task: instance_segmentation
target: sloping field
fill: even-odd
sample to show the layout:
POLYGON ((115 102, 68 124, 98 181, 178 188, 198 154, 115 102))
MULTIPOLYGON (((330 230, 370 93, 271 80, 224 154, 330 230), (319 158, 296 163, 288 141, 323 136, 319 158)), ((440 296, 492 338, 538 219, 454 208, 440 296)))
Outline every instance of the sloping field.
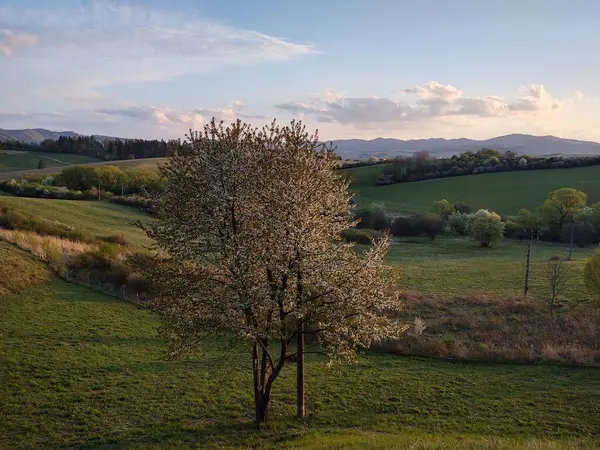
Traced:
MULTIPOLYGON (((308 354, 306 379, 308 416, 304 422, 295 421, 294 368, 285 368, 274 389, 272 426, 258 432, 253 426, 250 360, 246 346, 223 349, 218 341, 206 341, 203 354, 183 361, 165 361, 165 342, 156 334, 157 320, 150 312, 62 280, 41 278, 0 295, 0 448, 20 449, 39 448, 147 449, 218 448, 373 448, 449 449, 478 448, 568 449, 595 448, 600 444, 600 379, 598 369, 584 368, 467 363, 369 353, 361 356, 357 364, 327 368, 319 355, 308 354)), ((25 255, 0 242, 0 255, 18 265, 25 255)), ((12 268, 0 264, 0 280, 13 276, 12 268)), ((44 267, 25 262, 29 273, 44 267)))
POLYGON ((88 163, 99 162, 98 159, 82 155, 57 153, 49 153, 18 151, 8 151, 0 150, 0 173, 9 173, 30 170, 37 170, 38 164, 40 160, 44 161, 48 169, 56 171, 63 166, 74 164, 84 164, 88 163))
POLYGON ((375 182, 382 170, 382 166, 368 166, 352 169, 347 169, 346 173, 354 179, 352 186, 357 193, 357 201, 361 204, 368 204, 375 201, 384 203, 393 214, 410 214, 429 210, 434 201, 444 198, 453 203, 464 202, 475 208, 487 208, 503 214, 516 214, 522 208, 534 210, 541 206, 549 192, 564 187, 572 187, 586 192, 592 202, 600 201, 600 166, 577 168, 508 172, 464 176, 416 182, 403 183, 384 186, 375 186, 375 182))
POLYGON ((86 230, 95 235, 101 235, 105 236, 113 234, 119 231, 123 232, 128 242, 139 247, 149 246, 150 241, 144 232, 136 227, 133 222, 138 220, 145 222, 150 221, 150 216, 137 209, 130 207, 102 201, 85 201, 45 199, 18 197, 7 195, 0 195, 0 203, 16 209, 28 215, 34 215, 48 220, 60 222, 73 227, 78 230, 86 230))
MULTIPOLYGON (((91 159, 87 161, 74 161, 68 164, 77 165, 84 165, 94 167, 99 167, 107 165, 112 165, 117 166, 123 169, 154 169, 166 162, 168 158, 149 158, 145 159, 110 161, 99 161, 91 159)), ((52 174, 60 172, 63 167, 54 166, 43 169, 25 170, 18 170, 14 169, 3 172, 0 168, 0 180, 9 180, 14 178, 17 179, 23 176, 41 174, 52 174)), ((37 167, 37 159, 34 166, 37 167)))

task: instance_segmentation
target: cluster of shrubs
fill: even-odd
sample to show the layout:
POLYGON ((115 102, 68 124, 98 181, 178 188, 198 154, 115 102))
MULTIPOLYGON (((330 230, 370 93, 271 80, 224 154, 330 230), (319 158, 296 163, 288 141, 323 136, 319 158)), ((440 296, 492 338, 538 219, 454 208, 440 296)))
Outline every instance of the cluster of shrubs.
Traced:
POLYGON ((389 216, 383 204, 375 203, 370 206, 360 208, 353 213, 358 221, 357 230, 350 230, 341 237, 348 241, 363 243, 369 243, 375 237, 372 230, 382 231, 390 230, 391 234, 398 237, 410 237, 427 236, 434 240, 436 236, 447 232, 462 236, 470 236, 483 247, 491 247, 504 236, 504 224, 498 214, 482 209, 470 214, 471 208, 462 202, 454 205, 445 200, 434 202, 431 212, 418 213, 407 217, 400 216, 396 217, 389 216))
POLYGON ((0 181, 0 190, 17 196, 26 197, 75 200, 93 200, 98 198, 98 192, 92 189, 83 191, 67 189, 67 187, 55 186, 39 183, 31 182, 27 180, 17 181, 13 179, 9 181, 0 181))
POLYGON ((0 181, 0 190, 19 196, 55 199, 86 200, 109 199, 114 196, 132 195, 134 199, 121 203, 148 209, 149 202, 139 201, 143 196, 153 192, 161 192, 164 188, 164 181, 157 170, 144 169, 122 170, 116 166, 91 167, 87 166, 72 166, 63 169, 56 177, 45 175, 33 175, 24 177, 19 180, 0 181))
POLYGON ((520 156, 513 152, 501 153, 491 149, 483 149, 477 152, 467 152, 447 158, 431 158, 427 152, 418 152, 410 157, 399 157, 393 160, 392 164, 385 167, 382 174, 375 183, 379 185, 383 185, 465 175, 522 170, 531 170, 578 167, 600 165, 600 156, 582 157, 563 157, 559 156, 545 157, 531 157, 524 155, 520 156))
POLYGON ((111 202, 118 204, 134 207, 142 210, 151 214, 154 212, 154 205, 152 199, 148 197, 140 196, 142 195, 130 194, 132 195, 118 196, 112 196, 110 199, 111 202))

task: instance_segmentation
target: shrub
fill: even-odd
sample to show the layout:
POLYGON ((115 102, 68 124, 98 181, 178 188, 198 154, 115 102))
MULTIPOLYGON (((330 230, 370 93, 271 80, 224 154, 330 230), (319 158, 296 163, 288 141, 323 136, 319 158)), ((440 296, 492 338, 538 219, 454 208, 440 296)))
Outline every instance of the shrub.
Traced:
POLYGON ((361 229, 357 229, 352 228, 345 230, 342 234, 342 239, 347 242, 352 242, 360 244, 370 245, 374 239, 378 239, 382 236, 381 232, 375 230, 361 229))
POLYGON ((400 237, 407 237, 416 236, 419 234, 412 217, 396 217, 393 221, 391 225, 391 231, 392 235, 400 237))
POLYGON ((473 218, 473 214, 462 213, 457 211, 449 216, 448 221, 449 227, 452 232, 460 236, 464 236, 469 234, 470 224, 473 218))
POLYGON ((361 220, 356 227, 363 228, 367 228, 377 230, 382 230, 389 229, 391 225, 391 220, 383 204, 379 203, 373 203, 371 206, 359 208, 355 214, 356 219, 361 220))
POLYGON ((454 207, 456 211, 457 212, 465 214, 469 214, 473 211, 472 210, 471 206, 465 203, 461 202, 454 203, 454 207))
POLYGON ((490 247, 500 240, 501 240, 504 234, 504 228, 505 226, 498 214, 482 209, 481 209, 476 213, 474 214, 469 228, 469 233, 475 241, 479 242, 482 247, 490 247))
POLYGON ((423 234, 429 236, 432 240, 435 239, 435 236, 442 233, 444 229, 444 222, 441 217, 437 214, 433 213, 425 213, 414 216, 413 221, 415 228, 419 234, 423 234))
POLYGON ((589 292, 593 295, 600 301, 600 249, 598 249, 590 259, 586 263, 584 270, 584 280, 587 288, 589 292))
POLYGON ((443 199, 435 202, 434 201, 432 211, 438 215, 445 220, 455 211, 455 206, 450 203, 447 200, 443 199))

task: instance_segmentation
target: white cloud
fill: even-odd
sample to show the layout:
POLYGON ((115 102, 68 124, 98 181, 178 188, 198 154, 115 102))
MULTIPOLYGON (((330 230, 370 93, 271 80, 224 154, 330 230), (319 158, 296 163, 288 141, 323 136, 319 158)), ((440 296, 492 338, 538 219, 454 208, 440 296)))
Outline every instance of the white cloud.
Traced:
POLYGON ((179 76, 202 74, 224 69, 292 59, 316 52, 312 45, 292 42, 252 30, 237 28, 206 20, 194 15, 154 10, 147 6, 125 6, 97 0, 78 8, 52 7, 40 10, 24 9, 16 6, 0 8, 0 51, 12 57, 3 61, 3 77, 18 82, 20 89, 19 97, 10 93, 15 88, 7 83, 0 84, 0 97, 18 106, 28 102, 33 104, 40 99, 51 101, 64 100, 67 96, 72 107, 76 102, 70 98, 97 99, 100 88, 120 84, 171 80, 179 76), (13 51, 16 46, 37 44, 24 52, 13 51))
POLYGON ((545 89, 543 85, 537 84, 532 84, 529 86, 521 89, 528 95, 526 95, 517 99, 517 101, 509 106, 510 109, 514 111, 533 111, 547 109, 554 109, 560 107, 560 102, 553 98, 545 89))
POLYGON ((462 95, 462 91, 451 85, 443 85, 435 81, 429 81, 424 85, 411 88, 405 88, 403 91, 408 94, 416 94, 421 97, 426 99, 432 97, 438 97, 449 101, 457 98, 462 95))
POLYGON ((0 29, 0 52, 9 57, 11 56, 17 47, 26 46, 34 46, 38 41, 37 36, 33 34, 8 30, 10 29, 0 29))
POLYGON ((534 84, 526 88, 524 94, 510 101, 506 101, 496 95, 472 97, 462 95, 463 91, 452 85, 444 85, 433 80, 423 85, 401 90, 406 94, 415 94, 418 98, 411 103, 390 98, 372 97, 356 97, 332 96, 326 91, 320 98, 313 95, 311 100, 300 102, 289 102, 276 105, 277 109, 298 115, 315 117, 317 121, 362 127, 371 127, 383 124, 398 124, 464 116, 484 118, 496 117, 500 118, 518 114, 531 114, 539 111, 555 109, 562 104, 550 95, 542 85, 534 84))

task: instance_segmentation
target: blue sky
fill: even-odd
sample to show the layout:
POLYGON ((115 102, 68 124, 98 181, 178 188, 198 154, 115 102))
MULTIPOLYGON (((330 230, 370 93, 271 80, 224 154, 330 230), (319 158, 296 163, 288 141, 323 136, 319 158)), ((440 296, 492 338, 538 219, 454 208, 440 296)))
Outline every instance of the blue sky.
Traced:
POLYGON ((450 137, 484 138, 511 133, 551 134, 566 137, 600 141, 600 52, 596 51, 600 36, 600 2, 593 0, 440 0, 436 1, 382 0, 221 0, 141 0, 123 1, 89 0, 0 0, 0 128, 40 127, 128 137, 181 137, 191 128, 198 128, 213 117, 227 121, 239 118, 259 126, 275 118, 281 121, 300 118, 327 139, 391 137, 405 138, 450 137))

